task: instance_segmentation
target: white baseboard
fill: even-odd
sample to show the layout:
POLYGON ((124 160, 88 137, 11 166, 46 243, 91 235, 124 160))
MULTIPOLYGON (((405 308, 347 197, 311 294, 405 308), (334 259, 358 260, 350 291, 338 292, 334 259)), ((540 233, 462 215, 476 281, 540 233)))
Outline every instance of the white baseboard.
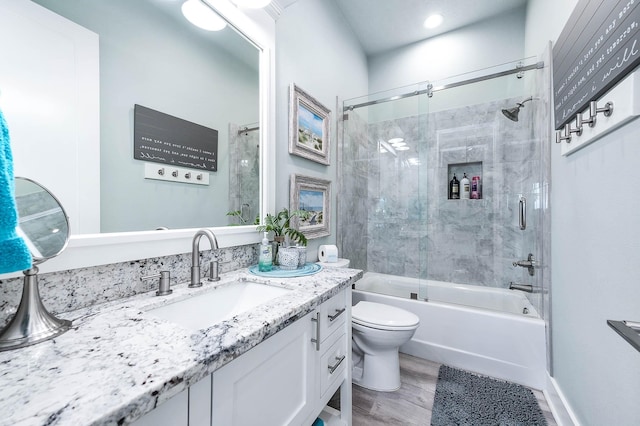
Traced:
POLYGON ((553 378, 547 374, 547 384, 546 388, 543 392, 552 413, 558 426, 580 426, 580 424, 567 401, 563 393, 554 378, 553 378))

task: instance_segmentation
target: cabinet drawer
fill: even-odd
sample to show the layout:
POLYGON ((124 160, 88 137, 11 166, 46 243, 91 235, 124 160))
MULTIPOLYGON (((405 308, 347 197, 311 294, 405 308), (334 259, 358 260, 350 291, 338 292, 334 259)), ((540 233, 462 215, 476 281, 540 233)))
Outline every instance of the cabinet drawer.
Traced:
POLYGON ((344 325, 347 315, 346 297, 345 299, 346 292, 344 290, 327 301, 320 306, 320 330, 321 342, 323 342, 336 330, 344 325))
POLYGON ((329 348, 320 356, 320 394, 322 398, 330 390, 335 391, 335 385, 339 384, 344 378, 344 372, 350 362, 350 356, 347 352, 349 349, 346 332, 335 334, 325 346, 329 348))

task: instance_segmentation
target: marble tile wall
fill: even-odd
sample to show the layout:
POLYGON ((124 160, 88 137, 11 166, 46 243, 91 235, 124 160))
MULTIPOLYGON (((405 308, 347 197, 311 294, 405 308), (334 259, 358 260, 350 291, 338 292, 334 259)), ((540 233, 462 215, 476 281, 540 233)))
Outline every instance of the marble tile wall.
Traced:
POLYGON ((344 196, 350 199, 351 212, 367 218, 365 226, 360 220, 352 222, 347 230, 339 225, 343 256, 348 257, 358 250, 354 247, 366 234, 366 264, 354 266, 382 273, 476 285, 507 288, 510 282, 530 283, 525 269, 513 267, 512 262, 526 257, 537 249, 537 229, 540 225, 541 201, 545 188, 542 177, 541 148, 543 144, 535 124, 538 112, 530 103, 522 110, 519 122, 512 122, 503 116, 500 109, 513 106, 523 99, 513 98, 370 124, 365 127, 352 125, 345 133, 345 177, 341 183, 344 196), (481 162, 483 198, 479 200, 448 200, 448 191, 451 165, 461 171, 466 163, 475 163, 469 171, 475 174, 481 162), (387 141, 399 128, 410 150, 380 153, 378 140, 387 141), (518 202, 521 194, 528 198, 529 228, 523 232, 518 228, 518 202), (363 186, 366 186, 366 217, 359 205, 363 186))
MULTIPOLYGON (((45 307, 51 312, 56 314, 123 298, 157 289, 159 279, 141 280, 142 276, 152 275, 164 270, 170 270, 172 284, 188 282, 190 279, 191 253, 137 260, 120 263, 42 274, 38 278, 40 293, 45 307)), ((231 271, 257 263, 258 253, 258 245, 247 245, 216 250, 220 263, 220 273, 231 271)), ((20 301, 23 285, 23 278, 0 280, 0 327, 4 325, 15 313, 20 301)), ((203 276, 208 276, 209 267, 214 251, 201 251, 200 260, 203 276)))

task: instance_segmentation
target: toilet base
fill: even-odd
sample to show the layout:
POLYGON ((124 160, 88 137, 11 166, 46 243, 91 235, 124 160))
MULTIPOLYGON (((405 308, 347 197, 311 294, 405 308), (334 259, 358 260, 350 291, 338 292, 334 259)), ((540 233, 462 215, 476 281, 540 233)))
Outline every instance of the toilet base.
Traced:
POLYGON ((401 386, 398 349, 386 351, 373 355, 364 354, 362 361, 359 365, 354 365, 352 372, 352 383, 364 388, 376 391, 389 392, 398 390, 401 386))

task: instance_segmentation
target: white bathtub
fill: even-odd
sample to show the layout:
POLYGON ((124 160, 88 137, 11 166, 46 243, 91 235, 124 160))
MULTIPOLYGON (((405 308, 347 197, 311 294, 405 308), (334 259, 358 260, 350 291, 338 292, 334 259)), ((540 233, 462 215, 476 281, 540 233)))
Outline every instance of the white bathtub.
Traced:
POLYGON ((420 325, 411 341, 401 347, 401 352, 448 365, 507 380, 542 390, 546 387, 545 325, 522 292, 432 281, 421 281, 421 285, 426 285, 428 302, 410 299, 410 293, 417 293, 419 280, 415 279, 368 272, 356 283, 353 293, 353 304, 363 300, 393 305, 407 310, 419 316, 420 325), (525 307, 528 314, 522 314, 525 307))

